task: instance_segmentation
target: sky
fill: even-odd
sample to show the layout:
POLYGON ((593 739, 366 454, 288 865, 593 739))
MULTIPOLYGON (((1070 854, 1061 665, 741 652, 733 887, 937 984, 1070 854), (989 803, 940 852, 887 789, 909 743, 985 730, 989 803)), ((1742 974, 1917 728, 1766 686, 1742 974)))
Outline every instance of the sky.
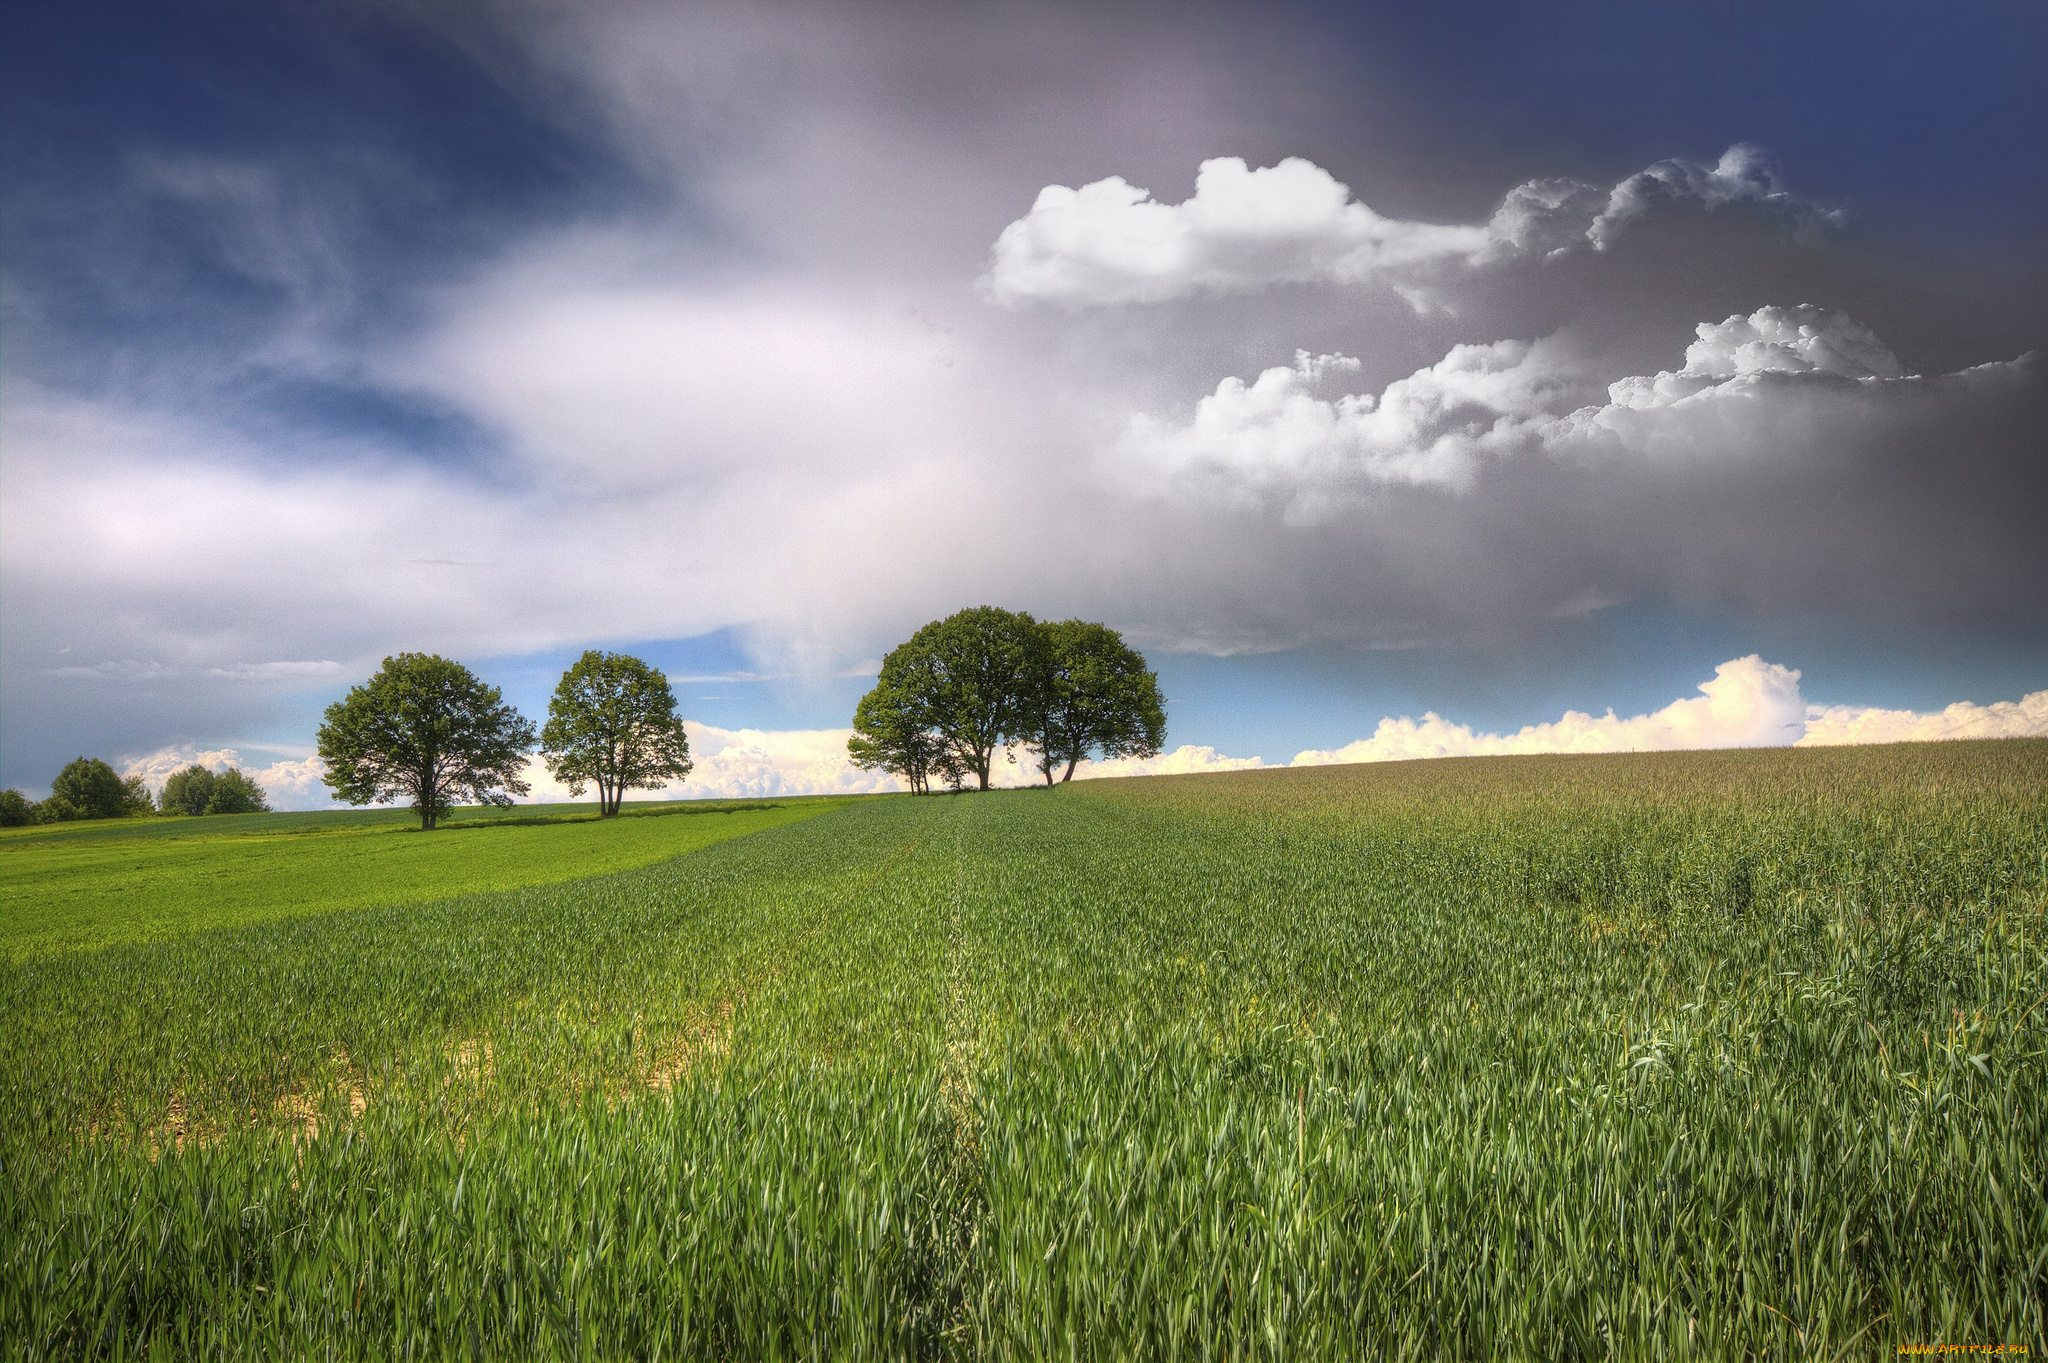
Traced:
POLYGON ((634 651, 672 676, 699 763, 675 796, 874 789, 843 760, 844 727, 883 654, 926 621, 977 603, 1109 622, 1147 654, 1169 696, 1168 752, 1088 775, 1499 751, 1717 746, 2048 732, 2048 12, 2031 3, 1734 5, 708 4, 186 0, 182 4, 10 5, 0 19, 0 783, 36 794, 81 753, 157 780, 185 761, 247 766, 288 806, 325 803, 312 745, 322 709, 405 649, 458 657, 538 718, 561 669, 587 647, 634 651))

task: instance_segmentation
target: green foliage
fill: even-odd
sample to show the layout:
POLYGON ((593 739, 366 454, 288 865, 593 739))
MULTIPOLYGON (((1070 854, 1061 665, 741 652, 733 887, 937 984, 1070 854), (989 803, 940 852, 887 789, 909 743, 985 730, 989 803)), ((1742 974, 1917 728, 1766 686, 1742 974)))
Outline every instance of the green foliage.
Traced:
POLYGON ((627 789, 654 789, 687 776, 692 767, 685 730, 666 676, 637 657, 589 650, 564 673, 552 697, 541 741, 549 769, 578 796, 589 782, 598 786, 602 814, 616 814, 627 789))
POLYGON ((965 609, 922 628, 889 657, 896 662, 901 687, 912 696, 937 737, 942 755, 960 774, 973 776, 982 790, 989 789, 993 757, 1006 743, 1025 735, 1049 662, 1044 632, 1030 614, 984 606, 965 609))
POLYGON ((1093 752, 1105 757, 1156 757, 1164 741, 1166 724, 1163 699, 1156 676, 1149 670, 1142 655, 1127 645, 1118 632, 1098 623, 1069 620, 1044 625, 1049 665, 1038 693, 1029 735, 1046 783, 1051 786, 1055 771, 1064 768, 1059 780, 1070 780, 1078 763, 1093 752))
POLYGON ((23 827, 33 822, 33 804, 17 789, 0 790, 0 827, 23 827))
POLYGON ((194 763, 168 777, 160 793, 160 810, 166 814, 197 816, 205 814, 215 786, 215 774, 205 766, 194 763))
POLYGON ((318 751, 327 769, 323 779, 347 804, 387 803, 404 797, 419 814, 422 830, 433 830, 448 807, 460 801, 504 805, 531 788, 521 777, 526 757, 538 741, 533 725, 503 701, 499 688, 488 686, 462 665, 435 655, 408 653, 386 658, 378 673, 327 709, 318 737, 318 751))
POLYGON ((166 780, 159 798, 162 812, 189 816, 260 813, 269 811, 267 799, 259 783, 234 766, 218 774, 200 764, 193 764, 175 773, 166 780))
POLYGON ((263 813, 269 812, 269 805, 260 785, 239 768, 230 767, 215 779, 205 809, 208 815, 225 815, 263 813))
POLYGON ((51 799, 43 803, 53 809, 52 820, 119 818, 131 813, 131 790, 105 761, 80 757, 67 764, 54 781, 51 799))
POLYGON ((841 807, 847 796, 772 802, 694 801, 628 805, 621 816, 600 821, 594 805, 461 808, 447 812, 440 837, 421 837, 410 814, 397 810, 339 811, 24 829, 0 845, 0 954, 34 956, 295 916, 420 902, 549 883, 636 868, 733 837, 779 826, 841 807))
POLYGON ((934 775, 957 787, 963 769, 936 731, 936 719, 916 689, 913 662, 917 652, 909 644, 892 651, 885 660, 875 686, 857 704, 853 722, 855 732, 848 742, 849 757, 858 768, 886 770, 903 777, 913 795, 927 793, 934 775))
POLYGON ((54 795, 31 806, 31 820, 37 824, 61 823, 85 819, 92 816, 65 798, 54 795))
POLYGON ((0 966, 0 1338, 22 1357, 132 1357, 1700 1358, 1893 1356, 1901 1344, 2042 1339, 2048 1126, 2048 741, 1883 748, 1408 763, 1070 785, 968 801, 878 800, 623 875, 418 907, 301 917, 0 966))
POLYGON ((1028 615, 984 606, 962 611, 926 626, 887 656, 875 686, 857 706, 848 752, 857 766, 901 774, 913 793, 924 793, 935 775, 958 789, 970 774, 984 791, 989 788, 994 754, 1007 743, 1022 741, 1032 746, 1046 784, 1071 778, 1076 765, 1093 751, 1108 756, 1155 756, 1165 738, 1165 715, 1157 678, 1114 629, 1077 619, 1043 625, 1028 615))

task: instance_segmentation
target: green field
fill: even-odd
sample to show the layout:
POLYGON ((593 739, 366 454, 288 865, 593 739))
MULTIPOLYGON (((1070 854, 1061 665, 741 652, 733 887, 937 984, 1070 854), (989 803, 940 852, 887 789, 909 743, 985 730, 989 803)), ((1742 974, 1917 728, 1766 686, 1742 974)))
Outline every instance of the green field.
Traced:
MULTIPOLYGON (((2048 1276, 2048 740, 1804 751, 1460 760, 1093 783, 985 795, 871 800, 620 873, 428 902, 311 913, 0 959, 0 1329, 9 1356, 786 1358, 1893 1357, 1904 1344, 2018 1344, 2042 1351, 2048 1276)), ((420 839, 453 855, 488 832, 420 839)))
POLYGON ((5 830, 0 836, 0 950, 19 955, 132 941, 301 913, 411 903, 573 879, 641 867, 739 835, 776 827, 838 807, 847 801, 827 797, 784 801, 662 802, 629 807, 618 820, 601 822, 593 805, 456 808, 435 834, 423 834, 410 810, 110 820, 5 830))

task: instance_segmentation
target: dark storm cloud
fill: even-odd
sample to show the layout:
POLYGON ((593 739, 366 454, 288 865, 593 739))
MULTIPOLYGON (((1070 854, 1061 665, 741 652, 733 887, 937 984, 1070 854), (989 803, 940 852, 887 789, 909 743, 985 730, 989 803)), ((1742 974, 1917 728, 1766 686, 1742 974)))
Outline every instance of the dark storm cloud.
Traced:
MULTIPOLYGON (((370 8, 312 26, 268 20, 261 52, 224 39, 161 102, 209 111, 188 124, 99 109, 79 177, 47 158, 12 172, 5 421, 5 657, 9 771, 27 731, 63 749, 83 727, 217 741, 263 695, 318 681, 278 669, 311 660, 353 675, 399 646, 484 655, 745 629, 769 670, 825 670, 864 658, 929 615, 979 598, 1115 620, 1162 644, 1214 650, 1427 642, 1634 601, 1741 615, 1803 610, 2024 633, 2042 601, 2042 379, 2026 285, 1993 290, 1882 243, 1851 195, 1732 146, 1753 131, 1704 125, 1648 155, 1480 146, 1371 59, 1352 62, 1305 18, 1241 10, 609 5, 370 8), (1241 157, 1247 178, 1285 160, 1332 231, 1247 247, 1262 209, 1198 243, 1194 286, 1118 285, 1119 241, 1088 257, 1103 298, 1000 287, 1005 237, 1049 188, 1121 179, 1164 207, 1194 196, 1202 163, 1241 157), (1805 305, 1868 327, 1898 363, 1882 376, 1764 367, 1723 392, 1630 408, 1608 385, 1685 371, 1695 326, 1805 305), (1263 431, 1257 413, 1184 459, 1173 443, 1228 384, 1267 385, 1336 443, 1263 431), (1350 357, 1287 390, 1297 351, 1350 357)), ((44 83, 39 125, 60 139, 64 89, 44 83)))

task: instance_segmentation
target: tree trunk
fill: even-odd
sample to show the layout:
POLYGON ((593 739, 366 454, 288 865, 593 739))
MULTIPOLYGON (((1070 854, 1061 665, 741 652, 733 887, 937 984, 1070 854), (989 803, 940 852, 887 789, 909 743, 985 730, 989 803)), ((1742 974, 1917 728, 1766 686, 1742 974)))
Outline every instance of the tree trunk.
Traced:
POLYGON ((1071 781, 1079 759, 1078 755, 1069 758, 1065 773, 1061 779, 1062 784, 1071 781))

